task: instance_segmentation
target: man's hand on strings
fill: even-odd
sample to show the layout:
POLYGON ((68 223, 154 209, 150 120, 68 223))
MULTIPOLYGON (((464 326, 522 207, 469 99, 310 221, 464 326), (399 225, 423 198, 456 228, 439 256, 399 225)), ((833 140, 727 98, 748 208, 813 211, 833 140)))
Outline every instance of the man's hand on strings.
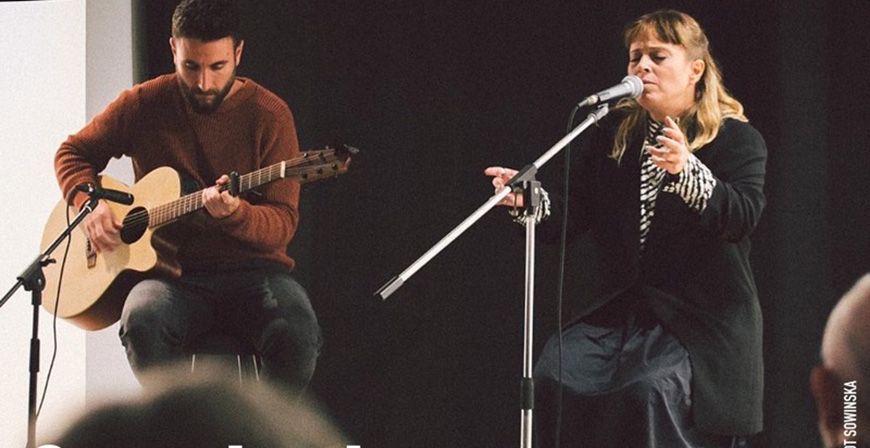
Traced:
POLYGON ((216 182, 215 186, 204 189, 202 193, 202 201, 205 208, 210 215, 217 219, 225 218, 233 214, 238 208, 240 204, 240 198, 231 195, 228 189, 221 192, 220 188, 229 184, 230 180, 229 175, 222 175, 216 182))

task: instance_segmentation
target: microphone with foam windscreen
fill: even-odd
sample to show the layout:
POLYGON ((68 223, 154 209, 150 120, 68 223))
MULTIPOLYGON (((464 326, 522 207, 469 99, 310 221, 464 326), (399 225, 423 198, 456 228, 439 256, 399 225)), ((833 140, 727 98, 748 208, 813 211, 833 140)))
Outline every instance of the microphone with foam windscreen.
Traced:
POLYGON ((578 104, 578 107, 592 106, 601 102, 604 102, 625 97, 637 98, 643 93, 643 83, 639 77, 632 75, 624 77, 621 83, 599 92, 586 98, 578 104))

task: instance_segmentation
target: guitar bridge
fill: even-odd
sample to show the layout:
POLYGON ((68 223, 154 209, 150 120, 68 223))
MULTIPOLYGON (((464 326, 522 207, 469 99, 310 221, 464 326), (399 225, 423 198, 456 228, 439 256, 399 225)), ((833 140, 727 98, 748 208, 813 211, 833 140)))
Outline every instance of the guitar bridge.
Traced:
POLYGON ((93 248, 92 244, 89 238, 86 238, 86 249, 87 267, 92 268, 96 266, 97 254, 93 248))

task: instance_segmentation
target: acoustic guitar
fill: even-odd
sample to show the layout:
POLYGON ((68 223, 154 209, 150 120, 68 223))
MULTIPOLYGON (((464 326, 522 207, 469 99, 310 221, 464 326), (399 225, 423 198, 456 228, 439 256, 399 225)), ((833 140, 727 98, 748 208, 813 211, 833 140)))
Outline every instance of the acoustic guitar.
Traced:
MULTIPOLYGON (((177 277, 181 275, 181 268, 175 259, 178 248, 173 229, 178 227, 170 224, 202 208, 202 190, 187 194, 182 189, 183 179, 177 171, 168 167, 161 167, 151 172, 130 187, 108 176, 100 176, 99 182, 102 188, 132 193, 135 201, 129 206, 106 201, 116 216, 122 217, 123 226, 120 232, 122 244, 110 252, 95 253, 83 226, 78 226, 70 235, 69 250, 64 269, 62 286, 60 282, 61 263, 52 263, 44 268, 46 282, 44 291, 43 308, 59 316, 86 330, 96 330, 104 328, 119 320, 126 296, 134 285, 144 279, 160 275, 177 277), (62 291, 56 306, 57 291, 60 284, 62 291)), ((339 148, 305 152, 298 157, 266 167, 234 179, 233 193, 241 193, 280 179, 295 178, 302 184, 346 173, 351 156, 358 151, 346 145, 339 148)), ((67 226, 67 216, 75 216, 78 212, 64 201, 60 201, 53 210, 44 231, 41 246, 43 252, 67 226)), ((64 243, 55 252, 55 256, 61 261, 64 243)))

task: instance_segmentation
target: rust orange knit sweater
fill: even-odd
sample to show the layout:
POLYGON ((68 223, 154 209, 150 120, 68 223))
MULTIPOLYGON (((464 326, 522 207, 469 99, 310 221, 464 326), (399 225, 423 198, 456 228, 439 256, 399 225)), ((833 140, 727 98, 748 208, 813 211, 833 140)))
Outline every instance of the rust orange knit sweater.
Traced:
MULTIPOLYGON (((80 131, 67 139, 56 153, 55 164, 57 179, 66 198, 77 184, 96 181, 96 174, 104 169, 111 157, 130 156, 137 181, 159 166, 169 166, 193 179, 202 188, 213 185, 221 175, 236 171, 242 174, 295 157, 300 153, 292 114, 284 101, 250 79, 237 78, 244 84, 236 93, 227 98, 215 113, 208 115, 196 114, 181 95, 175 74, 161 76, 125 91, 80 131)), ((184 269, 208 269, 216 265, 232 265, 252 259, 276 261, 292 269, 295 264, 285 251, 295 232, 298 221, 299 185, 297 181, 284 179, 262 186, 242 198, 240 207, 230 216, 219 220, 211 217, 203 210, 194 213, 204 215, 194 221, 206 223, 180 246, 178 259, 184 269)), ((79 208, 86 200, 86 196, 80 192, 73 200, 79 208)))

